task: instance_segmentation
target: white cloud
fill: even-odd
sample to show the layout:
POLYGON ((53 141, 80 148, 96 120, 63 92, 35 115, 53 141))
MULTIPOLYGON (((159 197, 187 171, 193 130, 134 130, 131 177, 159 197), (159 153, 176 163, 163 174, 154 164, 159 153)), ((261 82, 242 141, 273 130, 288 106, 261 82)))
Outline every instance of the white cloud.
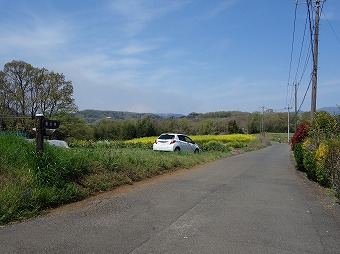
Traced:
POLYGON ((142 43, 133 42, 126 46, 118 50, 118 52, 124 55, 132 55, 144 53, 149 51, 156 47, 150 44, 146 46, 147 45, 142 45, 142 43))
POLYGON ((235 4, 236 0, 225 0, 218 3, 218 4, 213 7, 215 8, 210 9, 207 14, 206 18, 210 19, 214 18, 219 15, 223 12, 230 7, 235 4))
POLYGON ((68 39, 63 31, 62 27, 54 26, 43 25, 35 28, 20 28, 16 27, 8 28, 6 31, 0 32, 1 42, 1 49, 8 57, 12 58, 16 58, 21 60, 25 55, 46 56, 47 59, 51 56, 52 52, 56 50, 66 43, 68 39))
POLYGON ((130 112, 145 113, 151 113, 156 112, 154 111, 156 110, 151 107, 145 104, 137 104, 133 105, 126 110, 130 112))
POLYGON ((128 35, 132 36, 137 34, 142 31, 147 24, 152 21, 158 18, 182 7, 186 5, 189 1, 181 0, 183 1, 177 1, 161 0, 157 1, 141 0, 115 0, 111 6, 113 11, 119 14, 123 17, 125 24, 124 30, 128 35))

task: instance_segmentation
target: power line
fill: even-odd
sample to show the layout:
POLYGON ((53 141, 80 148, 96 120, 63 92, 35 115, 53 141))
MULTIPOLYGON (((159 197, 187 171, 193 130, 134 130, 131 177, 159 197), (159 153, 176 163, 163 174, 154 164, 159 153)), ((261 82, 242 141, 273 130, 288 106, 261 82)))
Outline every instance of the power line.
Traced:
POLYGON ((326 19, 330 27, 333 32, 333 33, 339 44, 340 44, 340 40, 335 31, 329 20, 326 15, 324 11, 323 12, 323 7, 321 11, 323 15, 326 19))
POLYGON ((300 66, 302 55, 303 50, 304 46, 306 32, 307 28, 308 18, 307 16, 306 19, 304 29, 302 41, 301 46, 299 58, 298 63, 297 70, 296 72, 294 81, 295 81, 296 83, 298 74, 300 67, 300 66))
MULTIPOLYGON (((299 112, 300 111, 310 87, 312 86, 311 111, 311 118, 313 118, 316 107, 317 80, 318 60, 318 44, 320 12, 323 13, 323 7, 326 0, 307 0, 303 4, 307 4, 307 15, 305 23, 302 41, 294 80, 295 96, 295 116, 297 113, 297 90, 305 74, 308 65, 310 61, 310 56, 312 53, 313 60, 311 78, 309 84, 305 93, 303 99, 299 108, 299 112), (304 50, 306 31, 309 23, 310 42, 308 43, 309 47, 307 51, 305 63, 300 77, 301 66, 302 58, 304 50), (313 15, 315 10, 315 16, 313 15), (312 4, 315 3, 315 6, 312 4)), ((288 88, 290 80, 292 68, 293 57, 295 37, 296 25, 297 9, 297 5, 300 4, 298 0, 296 2, 294 22, 293 37, 291 56, 290 62, 289 75, 287 87, 286 104, 291 105, 293 96, 294 89, 292 89, 289 104, 288 103, 288 94, 289 90, 288 88)), ((340 40, 337 36, 332 26, 330 25, 339 43, 340 43, 340 40)))
POLYGON ((308 16, 306 16, 306 19, 304 27, 303 37, 302 39, 300 51, 299 58, 298 62, 294 80, 294 84, 292 87, 291 95, 289 104, 287 105, 292 105, 292 101, 294 96, 295 98, 295 110, 297 106, 297 91, 300 83, 303 77, 307 66, 306 65, 308 64, 310 55, 309 52, 309 47, 307 51, 307 56, 301 76, 300 80, 298 83, 297 78, 299 73, 301 61, 304 49, 305 43, 305 39, 308 21, 308 16))
MULTIPOLYGON (((290 95, 290 99, 288 103, 288 101, 289 85, 292 68, 293 55, 294 49, 295 35, 296 27, 297 7, 299 3, 298 1, 296 2, 295 11, 294 21, 293 36, 292 49, 291 54, 291 58, 289 74, 289 79, 287 87, 286 103, 286 107, 287 109, 288 105, 292 105, 293 98, 295 95, 295 104, 297 104, 297 91, 300 84, 305 74, 310 58, 310 48, 311 46, 308 42, 308 49, 304 50, 305 46, 306 30, 307 32, 308 21, 310 17, 310 12, 306 15, 303 34, 297 66, 294 79, 294 83, 291 90, 290 95), (299 71, 300 73, 302 59, 304 54, 303 52, 307 52, 306 55, 306 59, 302 69, 301 76, 299 78, 299 71), (298 76, 299 80, 298 82, 298 76)), ((295 105, 295 110, 297 107, 297 105, 295 105)))
POLYGON ((291 72, 292 68, 293 56, 294 50, 295 36, 296 26, 297 10, 298 2, 296 2, 294 14, 293 31, 292 41, 291 48, 290 62, 289 69, 288 78, 287 87, 286 102, 286 106, 288 102, 288 89, 290 81, 291 72))
POLYGON ((302 106, 306 98, 306 96, 309 90, 312 83, 312 77, 309 82, 309 84, 305 93, 302 101, 299 107, 299 108, 295 114, 293 118, 294 121, 297 117, 298 112, 300 112, 302 106))

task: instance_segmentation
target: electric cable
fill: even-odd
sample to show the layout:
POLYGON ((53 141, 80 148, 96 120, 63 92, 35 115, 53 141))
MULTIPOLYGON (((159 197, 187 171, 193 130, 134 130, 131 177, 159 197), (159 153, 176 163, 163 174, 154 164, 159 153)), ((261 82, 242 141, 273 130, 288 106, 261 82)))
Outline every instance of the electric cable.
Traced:
POLYGON ((288 88, 289 86, 291 73, 292 67, 293 56, 294 50, 295 36, 296 28, 297 10, 298 2, 296 2, 294 14, 293 31, 292 41, 291 48, 290 61, 288 77, 287 87, 286 100, 286 106, 288 102, 288 88))
POLYGON ((326 19, 335 37, 338 43, 340 44, 340 40, 334 29, 326 15, 324 11, 323 10, 322 8, 321 11, 321 12, 326 19))
MULTIPOLYGON (((308 65, 310 55, 309 48, 308 48, 307 52, 308 52, 302 73, 299 81, 298 83, 297 78, 299 73, 301 61, 303 53, 303 49, 304 49, 306 33, 308 21, 308 16, 307 14, 304 27, 303 36, 301 44, 300 52, 299 57, 297 68, 295 75, 294 82, 296 85, 296 91, 298 90, 299 86, 304 75, 306 68, 307 63, 308 65)), ((289 106, 290 105, 292 105, 293 95, 295 92, 293 88, 292 89, 289 106)))

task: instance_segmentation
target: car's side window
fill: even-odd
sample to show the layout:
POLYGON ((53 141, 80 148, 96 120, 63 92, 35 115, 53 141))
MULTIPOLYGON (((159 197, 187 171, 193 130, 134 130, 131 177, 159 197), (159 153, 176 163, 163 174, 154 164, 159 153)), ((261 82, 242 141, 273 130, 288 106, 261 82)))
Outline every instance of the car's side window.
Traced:
POLYGON ((185 137, 185 141, 189 143, 194 143, 189 137, 185 137))
POLYGON ((178 137, 180 141, 186 141, 184 136, 180 135, 178 137))

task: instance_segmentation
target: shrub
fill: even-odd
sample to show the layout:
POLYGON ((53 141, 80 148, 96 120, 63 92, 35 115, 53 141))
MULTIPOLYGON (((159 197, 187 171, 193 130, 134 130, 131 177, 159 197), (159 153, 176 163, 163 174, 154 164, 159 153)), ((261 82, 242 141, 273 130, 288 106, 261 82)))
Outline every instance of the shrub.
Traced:
POLYGON ((303 146, 303 160, 304 168, 306 169, 307 175, 311 180, 316 181, 317 179, 315 169, 316 171, 316 163, 315 156, 317 148, 316 144, 309 138, 307 138, 304 142, 302 148, 303 146))
POLYGON ((324 143, 321 143, 316 151, 315 156, 316 167, 315 171, 316 175, 316 179, 322 186, 327 187, 331 187, 332 184, 331 173, 328 169, 326 163, 326 159, 327 155, 329 152, 329 148, 326 142, 322 142, 324 143))
POLYGON ((218 151, 225 152, 230 151, 229 147, 228 147, 221 142, 219 141, 210 141, 207 143, 205 143, 200 146, 201 150, 204 151, 218 151))
POLYGON ((316 112, 311 125, 309 127, 309 136, 311 136, 315 138, 318 142, 321 142, 326 139, 333 137, 337 132, 337 121, 335 115, 332 115, 327 112, 323 111, 318 111, 320 112, 316 112))
POLYGON ((328 152, 325 157, 325 167, 333 184, 334 189, 337 191, 338 198, 340 198, 340 140, 338 136, 337 138, 333 138, 327 141, 328 148, 328 152))
POLYGON ((296 131, 291 139, 291 145, 293 151, 294 149, 296 144, 302 142, 308 137, 308 134, 310 123, 306 121, 302 123, 298 126, 298 127, 296 131))
POLYGON ((297 169, 302 170, 300 171, 305 171, 303 160, 303 147, 302 149, 303 143, 301 142, 295 144, 294 155, 295 160, 297 165, 297 169))

